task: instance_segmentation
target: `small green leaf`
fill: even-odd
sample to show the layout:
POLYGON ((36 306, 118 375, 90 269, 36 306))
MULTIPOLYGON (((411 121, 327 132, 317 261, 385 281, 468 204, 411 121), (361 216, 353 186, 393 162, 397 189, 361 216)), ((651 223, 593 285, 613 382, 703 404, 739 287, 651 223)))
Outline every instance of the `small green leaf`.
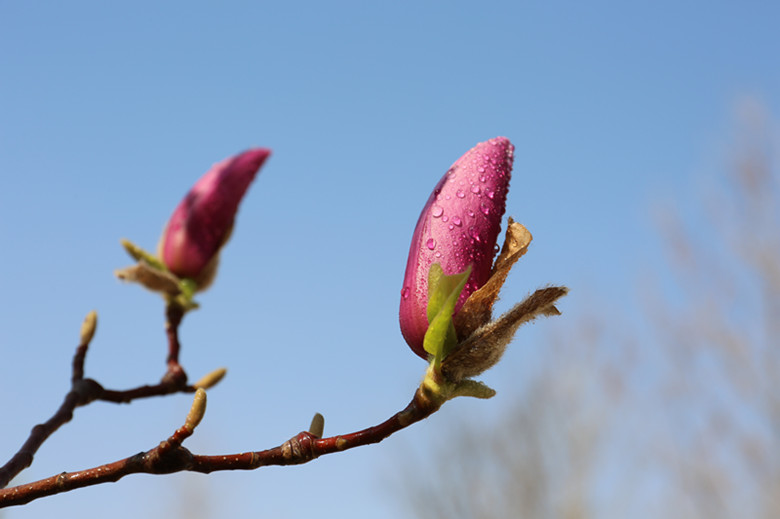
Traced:
POLYGON ((179 279, 178 286, 180 293, 175 298, 176 303, 187 311, 199 308, 198 303, 193 300, 197 287, 195 281, 189 278, 179 279))
POLYGON ((483 383, 472 379, 465 379, 457 383, 451 396, 453 398, 460 396, 466 396, 484 399, 492 398, 497 392, 483 383))
POLYGON ((452 275, 445 275, 439 264, 434 264, 430 267, 428 289, 429 299, 427 309, 429 324, 424 340, 424 349, 430 354, 434 356, 434 363, 438 365, 451 348, 456 344, 457 338, 452 319, 452 315, 459 297, 471 272, 471 266, 464 272, 452 275))
POLYGON ((122 239, 119 241, 131 257, 137 261, 144 261, 154 268, 167 273, 168 270, 164 263, 154 255, 148 252, 126 239, 122 239))
POLYGON ((197 289, 197 285, 193 279, 187 278, 183 278, 179 280, 179 289, 186 299, 191 300, 194 296, 197 289))

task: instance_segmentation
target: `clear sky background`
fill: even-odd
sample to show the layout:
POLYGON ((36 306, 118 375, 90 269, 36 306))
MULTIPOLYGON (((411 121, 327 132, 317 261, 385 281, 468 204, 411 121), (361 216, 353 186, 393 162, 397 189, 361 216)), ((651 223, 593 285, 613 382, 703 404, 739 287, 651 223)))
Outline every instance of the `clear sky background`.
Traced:
MULTIPOLYGON (((244 201, 215 286, 199 298, 203 308, 187 316, 182 328, 183 364, 193 380, 221 365, 229 368, 228 377, 210 393, 206 418, 186 446, 199 453, 212 454, 271 448, 306 428, 313 412, 324 413, 326 434, 349 432, 382 421, 408 402, 426 366, 404 344, 397 325, 397 308, 409 242, 418 214, 434 185, 452 162, 476 143, 502 134, 517 146, 507 211, 535 234, 531 249, 508 279, 501 309, 544 283, 567 283, 573 293, 560 307, 566 316, 522 329, 504 362, 482 378, 499 392, 492 401, 453 400, 436 416, 377 445, 323 458, 305 466, 211 475, 131 476, 119 482, 44 499, 0 514, 8 519, 63 516, 174 517, 192 506, 206 517, 398 517, 403 508, 397 487, 405 456, 424 456, 427 445, 446 442, 455 418, 490 419, 507 406, 522 374, 555 326, 586 309, 592 296, 609 299, 626 295, 638 268, 660 257, 650 235, 653 201, 685 195, 706 168, 724 157, 736 103, 747 95, 762 99, 776 114, 780 108, 779 5, 773 1, 725 2, 415 2, 15 2, 0 0, 0 239, 4 247, 0 272, 0 457, 4 461, 22 444, 31 426, 51 416, 68 388, 70 363, 84 314, 95 308, 101 321, 86 364, 87 375, 117 390, 156 381, 164 370, 165 344, 161 298, 113 279, 112 271, 131 263, 117 241, 124 236, 152 250, 168 217, 188 188, 215 162, 254 145, 274 150, 244 201)), ((97 465, 152 448, 182 423, 191 397, 180 395, 118 406, 94 402, 48 441, 18 483, 97 465)))

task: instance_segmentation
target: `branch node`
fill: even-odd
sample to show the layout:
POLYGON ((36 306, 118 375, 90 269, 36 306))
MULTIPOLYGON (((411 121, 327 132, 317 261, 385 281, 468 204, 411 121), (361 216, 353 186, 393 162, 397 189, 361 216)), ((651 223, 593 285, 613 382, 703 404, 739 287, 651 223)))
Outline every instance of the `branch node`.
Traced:
POLYGON ((76 397, 76 406, 82 406, 86 405, 100 397, 104 389, 100 384, 93 379, 87 378, 85 379, 75 380, 72 385, 71 393, 73 393, 76 397))
POLYGON ((281 450, 282 456, 288 464, 300 464, 308 462, 314 459, 318 456, 314 448, 314 442, 317 438, 308 432, 302 432, 281 445, 281 450))

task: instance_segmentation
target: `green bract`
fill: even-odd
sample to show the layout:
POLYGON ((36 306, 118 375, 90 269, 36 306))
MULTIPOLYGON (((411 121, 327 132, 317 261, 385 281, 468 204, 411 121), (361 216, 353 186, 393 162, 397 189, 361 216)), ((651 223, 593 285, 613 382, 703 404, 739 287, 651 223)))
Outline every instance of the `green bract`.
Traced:
POLYGON ((427 314, 429 325, 425 334, 423 346, 426 352, 434 357, 433 363, 437 366, 450 350, 457 342, 457 337, 452 319, 452 315, 459 297, 462 292, 471 272, 471 265, 462 273, 450 275, 445 275, 440 264, 435 263, 430 266, 428 281, 429 293, 429 299, 427 307, 427 314))

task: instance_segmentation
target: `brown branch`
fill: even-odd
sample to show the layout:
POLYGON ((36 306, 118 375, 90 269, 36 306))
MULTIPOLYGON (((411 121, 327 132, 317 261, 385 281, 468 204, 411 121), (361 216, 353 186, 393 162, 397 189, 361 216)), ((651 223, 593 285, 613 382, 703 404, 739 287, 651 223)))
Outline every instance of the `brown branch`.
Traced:
POLYGON ((185 386, 188 377, 179 362, 180 344, 178 334, 178 330, 186 311, 182 306, 174 301, 169 301, 166 305, 166 334, 168 341, 167 371, 162 380, 163 383, 167 383, 176 386, 185 386))
MULTIPOLYGON (((6 487, 14 477, 31 465, 35 454, 44 442, 60 427, 71 420, 75 409, 97 400, 116 403, 128 403, 135 399, 166 395, 180 392, 187 393, 195 392, 198 385, 190 386, 169 377, 170 370, 159 384, 147 385, 123 391, 105 389, 95 380, 84 377, 84 363, 88 348, 96 327, 96 314, 90 313, 82 326, 81 341, 75 352, 72 364, 71 389, 66 395, 60 407, 49 420, 33 427, 28 438, 19 450, 4 466, 0 467, 0 489, 6 487)), ((177 332, 173 330, 172 334, 178 345, 177 332)))
POLYGON ((192 433, 194 425, 186 424, 155 448, 115 462, 81 471, 64 473, 31 483, 0 490, 0 508, 25 504, 36 499, 88 486, 117 481, 128 474, 166 474, 183 471, 207 473, 224 470, 252 470, 265 466, 302 464, 313 460, 320 456, 379 442, 396 432, 426 418, 438 410, 440 404, 426 397, 420 388, 408 406, 381 424, 353 433, 320 439, 310 432, 301 432, 281 445, 268 450, 228 455, 206 456, 193 454, 180 444, 192 433))

